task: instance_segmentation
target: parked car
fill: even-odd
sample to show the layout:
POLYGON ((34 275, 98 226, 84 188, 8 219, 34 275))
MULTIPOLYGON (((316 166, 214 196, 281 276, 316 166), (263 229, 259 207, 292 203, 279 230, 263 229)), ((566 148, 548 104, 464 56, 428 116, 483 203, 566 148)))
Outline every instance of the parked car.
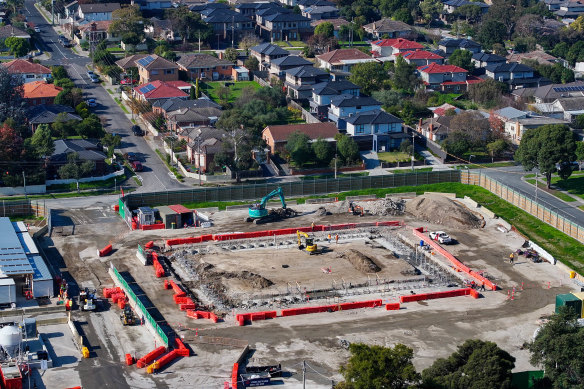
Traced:
POLYGON ((138 172, 143 170, 143 166, 142 166, 141 162, 137 161, 132 161, 134 162, 131 162, 132 169, 137 172, 138 172))
POLYGON ((137 125, 133 125, 131 129, 134 135, 137 136, 142 136, 144 135, 144 131, 137 125))
POLYGON ((442 244, 448 244, 452 242, 452 240, 449 236, 449 235, 442 231, 437 231, 433 232, 429 232, 431 233, 429 235, 432 240, 435 240, 442 244))
POLYGON ((86 102, 88 106, 88 107, 92 108, 97 106, 97 103, 95 99, 91 98, 86 101, 86 102))
POLYGON ((39 27, 34 27, 35 34, 36 33, 40 33, 41 31, 39 27))
POLYGON ((129 162, 138 161, 138 158, 136 154, 132 152, 128 152, 124 154, 123 157, 129 161, 129 162))
POLYGON ((70 47, 71 45, 70 41, 65 36, 61 35, 60 35, 58 39, 60 44, 64 47, 70 47))
POLYGON ((138 82, 136 79, 126 78, 125 78, 120 81, 121 86, 122 85, 132 85, 138 82))

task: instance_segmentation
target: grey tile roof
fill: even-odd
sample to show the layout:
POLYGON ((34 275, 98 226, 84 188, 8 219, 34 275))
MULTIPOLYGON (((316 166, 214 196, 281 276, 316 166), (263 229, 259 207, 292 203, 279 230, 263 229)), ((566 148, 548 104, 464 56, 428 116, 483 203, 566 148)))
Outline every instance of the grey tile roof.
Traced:
POLYGON ((491 54, 483 52, 481 52, 473 54, 472 59, 482 62, 506 62, 506 58, 493 54, 491 54))
POLYGON ((299 66, 314 65, 309 61, 301 57, 297 56, 287 56, 285 57, 279 58, 272 61, 271 64, 279 67, 284 66, 290 66, 294 67, 299 66))
POLYGON ((437 44, 440 46, 448 47, 473 48, 481 48, 480 44, 468 39, 443 39, 437 44))
POLYGON ((263 43, 261 44, 250 48, 250 50, 258 53, 270 56, 277 55, 288 55, 291 53, 286 50, 276 45, 274 45, 270 43, 263 43))
POLYGON ((176 63, 181 66, 188 69, 193 68, 206 68, 218 66, 226 66, 233 65, 233 63, 224 59, 220 59, 214 56, 207 54, 191 54, 187 55, 183 55, 176 63))
POLYGON ((75 110, 71 107, 62 105, 55 104, 53 105, 38 105, 31 108, 27 110, 27 116, 29 124, 49 124, 53 123, 57 120, 57 116, 61 113, 67 113, 67 120, 82 120, 80 116, 74 114, 75 110))
POLYGON ((384 124, 399 123, 403 123, 403 121, 395 116, 388 113, 382 110, 372 110, 358 113, 344 120, 349 123, 354 125, 365 124, 384 124))
POLYGON ((317 95, 338 95, 347 90, 360 89, 360 87, 347 80, 343 80, 339 81, 329 81, 321 83, 315 84, 313 87, 313 92, 317 95))
POLYGON ((92 149, 98 146, 94 143, 84 140, 71 140, 59 139, 54 141, 55 149, 50 158, 52 162, 67 161, 67 155, 73 153, 77 153, 80 160, 89 160, 96 161, 103 160, 108 157, 103 153, 92 149))
POLYGON ((326 71, 316 67, 308 65, 309 66, 301 66, 289 69, 285 71, 287 75, 291 75, 295 77, 315 77, 319 76, 328 75, 326 71))
POLYGON ((372 97, 364 96, 341 95, 331 98, 331 105, 342 107, 365 106, 370 106, 381 105, 381 103, 372 97))
POLYGON ((514 62, 510 63, 493 64, 486 67, 487 70, 494 73, 499 72, 526 72, 533 71, 532 67, 514 62))
POLYGON ((220 108, 221 106, 211 100, 206 99, 186 100, 181 99, 177 98, 171 98, 167 99, 160 99, 153 103, 153 107, 159 107, 168 113, 174 111, 185 108, 206 108, 211 107, 216 108, 220 108))
POLYGON ((510 120, 525 116, 526 116, 526 112, 519 110, 509 106, 498 110, 494 112, 496 115, 507 119, 510 120))
POLYGON ((79 4, 79 7, 84 14, 89 13, 107 13, 112 12, 120 8, 120 3, 91 3, 89 4, 79 4))

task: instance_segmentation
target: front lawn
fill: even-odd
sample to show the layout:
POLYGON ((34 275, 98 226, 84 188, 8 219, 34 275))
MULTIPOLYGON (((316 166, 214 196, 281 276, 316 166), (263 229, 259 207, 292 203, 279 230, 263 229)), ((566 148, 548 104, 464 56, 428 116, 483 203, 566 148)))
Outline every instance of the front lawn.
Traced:
POLYGON ((392 152, 380 152, 378 153, 378 157, 379 161, 390 163, 403 162, 407 162, 411 161, 411 154, 399 151, 394 151, 392 152))
POLYGON ((584 198, 584 175, 581 174, 581 172, 574 172, 567 180, 563 180, 556 175, 552 176, 552 180, 551 181, 552 185, 567 191, 571 194, 584 198))
POLYGON ((274 44, 286 49, 290 47, 303 47, 307 46, 306 43, 305 43, 301 41, 275 41, 274 44))
MULTIPOLYGON (((262 88, 257 82, 253 81, 237 81, 239 82, 228 81, 230 94, 228 100, 229 104, 233 102, 242 94, 243 89, 247 87, 251 87, 256 90, 262 88)), ((201 83, 202 92, 204 93, 215 102, 220 102, 219 93, 220 89, 225 86, 226 81, 215 81, 213 82, 205 82, 201 83)))

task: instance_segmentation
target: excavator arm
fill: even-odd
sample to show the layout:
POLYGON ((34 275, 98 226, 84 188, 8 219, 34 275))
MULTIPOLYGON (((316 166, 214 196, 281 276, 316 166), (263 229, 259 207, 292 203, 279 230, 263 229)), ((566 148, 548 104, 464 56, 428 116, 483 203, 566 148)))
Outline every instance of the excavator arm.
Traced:
POLYGON ((283 193, 281 188, 279 186, 278 188, 274 190, 267 195, 263 197, 260 203, 260 208, 265 208, 266 205, 269 200, 274 197, 279 196, 280 199, 282 204, 282 208, 286 210, 286 205, 283 193))

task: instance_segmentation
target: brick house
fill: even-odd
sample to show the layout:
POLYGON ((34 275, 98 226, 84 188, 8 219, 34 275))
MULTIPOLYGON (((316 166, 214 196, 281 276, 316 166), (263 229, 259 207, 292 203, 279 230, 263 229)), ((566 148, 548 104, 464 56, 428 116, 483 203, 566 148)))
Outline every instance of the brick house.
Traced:
POLYGON ((440 65, 444 64, 444 57, 434 53, 428 51, 422 50, 416 51, 408 51, 399 53, 404 59, 408 64, 414 63, 417 67, 432 64, 430 63, 435 63, 440 65))
POLYGON ((206 80, 230 79, 232 76, 232 70, 234 65, 232 62, 207 54, 191 54, 182 56, 177 62, 177 64, 181 72, 186 72, 188 78, 192 81, 197 79, 206 80))
POLYGON ((376 57, 384 57, 393 56, 399 53, 403 52, 420 50, 424 49, 424 46, 416 42, 412 41, 402 38, 396 38, 394 39, 383 39, 371 42, 371 53, 376 57))
POLYGON ((43 104, 50 105, 54 104, 54 100, 56 97, 63 89, 52 84, 47 83, 43 81, 34 81, 23 85, 23 97, 26 102, 29 106, 33 106, 43 104))
POLYGON ((318 62, 318 66, 331 71, 350 72, 353 65, 358 63, 373 62, 378 62, 374 58, 357 49, 349 48, 351 49, 338 49, 316 56, 318 62))
POLYGON ((287 140, 290 135, 295 132, 301 132, 307 135, 313 141, 322 138, 329 142, 333 142, 334 138, 338 131, 334 123, 328 122, 324 123, 298 124, 280 125, 275 125, 267 126, 262 132, 262 137, 266 142, 272 154, 278 151, 283 151, 287 143, 287 140))
POLYGON ((178 81, 179 78, 178 65, 155 54, 152 54, 135 61, 137 65, 139 74, 140 83, 143 84, 157 80, 162 81, 178 81))
POLYGON ((143 101, 153 102, 160 99, 176 98, 179 99, 188 99, 190 90, 191 84, 183 81, 172 81, 166 82, 157 80, 155 81, 140 85, 133 89, 133 96, 143 101))
POLYGON ((41 65, 37 63, 34 63, 32 59, 25 60, 23 59, 16 59, 11 61, 0 64, 0 66, 3 66, 8 72, 14 76, 21 75, 23 80, 23 83, 27 83, 37 81, 43 81, 51 77, 51 71, 48 67, 41 65))
POLYGON ((476 77, 468 76, 468 71, 460 67, 453 65, 440 65, 436 63, 432 63, 428 65, 418 67, 418 71, 425 85, 431 88, 446 92, 458 93, 467 90, 470 84, 481 82, 482 80, 476 77))

